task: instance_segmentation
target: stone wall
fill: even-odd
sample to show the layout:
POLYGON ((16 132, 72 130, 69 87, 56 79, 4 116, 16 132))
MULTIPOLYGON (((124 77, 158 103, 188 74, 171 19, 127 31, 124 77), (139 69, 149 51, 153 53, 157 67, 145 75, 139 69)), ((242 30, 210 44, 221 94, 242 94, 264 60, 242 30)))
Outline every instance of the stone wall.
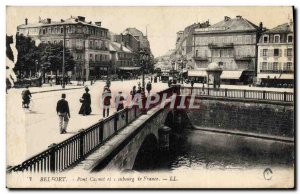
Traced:
POLYGON ((212 99, 201 99, 199 98, 194 101, 200 104, 200 110, 188 110, 187 113, 190 120, 193 125, 199 127, 234 130, 262 134, 284 137, 294 137, 294 109, 293 105, 280 103, 276 104, 270 104, 252 101, 231 101, 212 99))

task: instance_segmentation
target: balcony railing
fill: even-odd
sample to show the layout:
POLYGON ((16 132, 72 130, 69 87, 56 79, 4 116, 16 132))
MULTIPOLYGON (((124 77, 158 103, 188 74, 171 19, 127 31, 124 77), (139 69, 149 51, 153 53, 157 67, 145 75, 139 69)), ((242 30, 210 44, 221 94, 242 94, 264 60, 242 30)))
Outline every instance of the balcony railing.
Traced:
POLYGON ((110 65, 110 61, 89 61, 89 64, 93 66, 106 66, 110 65))
POLYGON ((233 48, 234 44, 233 46, 233 43, 228 43, 218 44, 210 43, 209 45, 208 43, 208 47, 211 49, 224 48, 233 48))
POLYGON ((291 74, 295 72, 292 70, 260 70, 260 73, 291 73, 291 74))
POLYGON ((235 56, 235 60, 238 61, 251 61, 252 59, 252 57, 250 56, 235 56))
POLYGON ((195 56, 192 58, 196 61, 208 61, 208 56, 195 56))

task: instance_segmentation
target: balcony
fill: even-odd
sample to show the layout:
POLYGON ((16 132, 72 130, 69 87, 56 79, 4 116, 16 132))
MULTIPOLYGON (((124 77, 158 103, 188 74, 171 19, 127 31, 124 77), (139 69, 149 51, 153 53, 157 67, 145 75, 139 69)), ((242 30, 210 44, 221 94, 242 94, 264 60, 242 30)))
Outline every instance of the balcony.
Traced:
POLYGON ((281 73, 279 74, 284 73, 291 74, 295 72, 292 70, 260 70, 260 73, 281 73))
POLYGON ((208 47, 211 49, 215 49, 226 48, 233 48, 234 47, 233 43, 226 43, 218 44, 210 43, 209 45, 208 43, 208 47))
POLYGON ((106 66, 110 65, 110 61, 89 61, 89 65, 92 66, 106 66))
POLYGON ((192 58, 196 61, 208 61, 208 56, 195 56, 192 58))
POLYGON ((252 59, 252 57, 250 56, 236 56, 234 57, 236 61, 251 61, 252 59))

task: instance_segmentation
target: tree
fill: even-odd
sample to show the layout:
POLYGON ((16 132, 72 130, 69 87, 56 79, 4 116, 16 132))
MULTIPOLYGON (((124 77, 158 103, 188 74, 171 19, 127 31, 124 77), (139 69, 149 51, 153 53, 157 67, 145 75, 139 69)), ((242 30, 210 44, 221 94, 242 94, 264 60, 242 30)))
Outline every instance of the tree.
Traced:
MULTIPOLYGON (((46 73, 44 72, 54 71, 57 79, 58 76, 57 71, 62 72, 63 60, 63 44, 61 43, 56 44, 50 43, 41 43, 38 47, 39 52, 40 50, 39 57, 39 63, 43 72, 44 75, 46 73)), ((70 49, 65 48, 65 71, 69 71, 73 70, 75 65, 75 60, 74 62, 73 57, 69 50, 70 49)))
POLYGON ((39 51, 33 40, 29 37, 25 37, 23 34, 19 35, 17 33, 16 38, 16 48, 18 51, 17 62, 14 68, 14 70, 19 70, 21 76, 25 70, 25 72, 27 72, 31 70, 35 71, 36 69, 36 60, 38 60, 39 56, 39 51))

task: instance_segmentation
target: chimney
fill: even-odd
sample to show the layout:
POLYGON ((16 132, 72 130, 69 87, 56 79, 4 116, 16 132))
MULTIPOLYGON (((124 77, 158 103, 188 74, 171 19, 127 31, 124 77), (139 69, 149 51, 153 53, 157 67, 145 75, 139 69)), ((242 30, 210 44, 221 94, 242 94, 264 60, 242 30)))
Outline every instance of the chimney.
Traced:
POLYGON ((62 20, 61 18, 61 22, 64 22, 63 18, 62 20))
POLYGON ((51 18, 47 18, 47 23, 50 24, 51 22, 51 18))
POLYGON ((28 25, 28 20, 29 19, 25 18, 25 25, 28 25))
POLYGON ((238 16, 237 14, 236 19, 241 19, 243 17, 239 15, 238 16))
POLYGON ((263 28, 263 23, 261 21, 259 24, 259 29, 262 30, 263 28))
POLYGON ((230 17, 226 16, 224 17, 224 21, 226 21, 230 20, 230 17))
POLYGON ((81 16, 78 16, 78 20, 82 22, 85 22, 85 17, 81 16))
POLYGON ((101 27, 101 22, 95 22, 95 26, 96 25, 100 27, 101 27))

